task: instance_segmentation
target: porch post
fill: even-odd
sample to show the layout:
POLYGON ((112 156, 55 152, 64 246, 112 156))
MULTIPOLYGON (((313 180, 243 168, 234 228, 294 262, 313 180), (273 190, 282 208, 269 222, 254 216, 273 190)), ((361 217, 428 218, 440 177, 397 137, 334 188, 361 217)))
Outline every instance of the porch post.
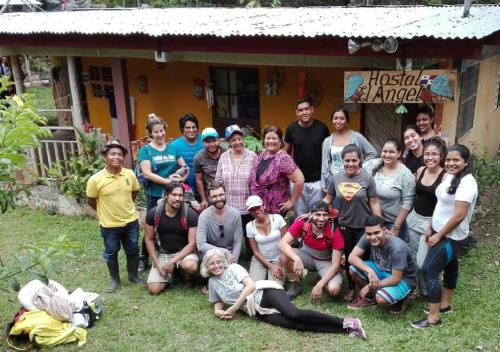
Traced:
POLYGON ((22 73, 20 65, 19 58, 17 55, 11 55, 9 59, 14 80, 17 95, 21 95, 24 91, 24 87, 22 73))
POLYGON ((128 87, 126 63, 125 59, 119 58, 113 58, 111 63, 114 95, 119 129, 119 138, 121 142, 129 151, 125 158, 124 165, 130 168, 132 164, 130 142, 131 132, 132 127, 130 101, 128 87))
POLYGON ((81 105, 79 90, 78 81, 78 76, 74 57, 69 56, 67 57, 68 71, 68 75, 70 87, 70 91, 72 100, 72 106, 71 108, 72 112, 72 116, 73 126, 80 129, 82 128, 83 124, 81 105))

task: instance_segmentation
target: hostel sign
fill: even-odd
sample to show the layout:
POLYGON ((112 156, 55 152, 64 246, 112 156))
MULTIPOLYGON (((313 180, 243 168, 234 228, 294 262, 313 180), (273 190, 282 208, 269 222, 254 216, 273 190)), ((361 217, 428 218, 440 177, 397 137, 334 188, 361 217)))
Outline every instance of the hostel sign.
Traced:
POLYGON ((455 99, 457 80, 457 74, 456 70, 429 70, 399 71, 380 71, 356 71, 344 73, 344 101, 347 103, 446 103, 453 102, 455 99))

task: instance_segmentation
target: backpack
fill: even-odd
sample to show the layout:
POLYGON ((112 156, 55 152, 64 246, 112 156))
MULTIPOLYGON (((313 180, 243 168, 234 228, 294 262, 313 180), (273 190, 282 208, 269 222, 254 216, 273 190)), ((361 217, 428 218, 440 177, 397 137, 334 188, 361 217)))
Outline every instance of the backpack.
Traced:
MULTIPOLYGON (((157 229, 158 229, 160 221, 161 215, 165 210, 165 202, 163 197, 158 203, 157 207, 156 207, 153 221, 154 223, 154 227, 155 241, 157 248, 160 248, 160 237, 157 229)), ((187 221, 187 215, 189 206, 184 201, 181 207, 180 222, 183 229, 187 231, 189 228, 187 221)))
MULTIPOLYGON (((144 175, 140 167, 140 162, 141 161, 137 160, 134 168, 134 172, 140 184, 147 188, 150 182, 144 175)), ((145 148, 149 158, 151 165, 151 170, 153 173, 157 173, 157 169, 152 157, 149 145, 146 145, 145 148)))
MULTIPOLYGON (((300 235, 296 238, 297 242, 297 247, 295 248, 299 248, 303 246, 303 240, 306 234, 312 227, 312 220, 305 220, 300 235)), ((329 236, 328 234, 324 236, 325 241, 327 245, 327 248, 331 248, 335 231, 338 231, 338 227, 336 227, 332 218, 331 218, 327 221, 330 225, 331 230, 329 236)))

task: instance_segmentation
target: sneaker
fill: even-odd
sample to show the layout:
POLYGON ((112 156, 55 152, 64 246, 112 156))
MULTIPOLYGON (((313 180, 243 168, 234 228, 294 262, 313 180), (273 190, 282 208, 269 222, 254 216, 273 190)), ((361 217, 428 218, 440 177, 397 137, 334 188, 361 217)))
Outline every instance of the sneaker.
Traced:
MULTIPOLYGON (((440 310, 440 314, 448 314, 453 312, 451 306, 449 306, 445 308, 441 308, 440 310)), ((429 313, 428 309, 424 309, 425 314, 429 314, 429 313)))
POLYGON ((419 329, 423 329, 428 328, 435 325, 439 325, 443 323, 442 322, 441 319, 433 323, 429 322, 428 318, 427 317, 422 319, 411 323, 410 325, 414 328, 419 329))
POLYGON ((408 296, 403 299, 397 302, 389 307, 389 312, 393 314, 400 314, 404 312, 406 308, 408 301, 408 300, 412 298, 408 296))
POLYGON ((343 322, 343 326, 347 331, 348 335, 351 337, 357 337, 366 340, 367 338, 366 334, 359 319, 351 317, 346 317, 343 322))
POLYGON ((356 300, 351 303, 350 302, 347 306, 348 309, 357 310, 367 307, 374 306, 376 305, 376 303, 375 299, 364 298, 362 297, 358 297, 356 300))

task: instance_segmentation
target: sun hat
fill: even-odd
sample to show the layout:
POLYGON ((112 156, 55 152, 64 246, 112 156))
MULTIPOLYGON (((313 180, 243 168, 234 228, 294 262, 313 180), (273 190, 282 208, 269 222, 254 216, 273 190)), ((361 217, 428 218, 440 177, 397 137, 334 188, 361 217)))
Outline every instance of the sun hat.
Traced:
POLYGON ((122 145, 119 141, 115 140, 109 140, 102 149, 101 154, 105 155, 108 151, 109 149, 114 148, 120 148, 123 152, 124 156, 125 155, 129 152, 128 151, 125 146, 122 145))
POLYGON ((203 129, 202 134, 202 138, 203 142, 206 138, 214 138, 218 139, 219 138, 219 134, 218 133, 215 129, 211 127, 206 127, 208 128, 203 129))
POLYGON ((259 196, 255 195, 250 195, 246 201, 246 206, 248 211, 249 210, 252 208, 263 205, 263 201, 262 200, 259 196))

